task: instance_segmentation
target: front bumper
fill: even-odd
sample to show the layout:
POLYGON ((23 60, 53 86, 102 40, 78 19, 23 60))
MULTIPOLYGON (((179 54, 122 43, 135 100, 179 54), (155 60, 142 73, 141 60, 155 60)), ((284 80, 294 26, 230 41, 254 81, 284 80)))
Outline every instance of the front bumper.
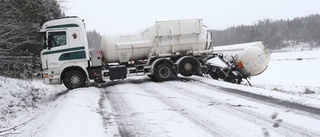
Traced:
POLYGON ((52 85, 61 84, 60 75, 51 74, 48 72, 44 72, 46 71, 42 72, 42 74, 43 82, 48 85, 52 85))

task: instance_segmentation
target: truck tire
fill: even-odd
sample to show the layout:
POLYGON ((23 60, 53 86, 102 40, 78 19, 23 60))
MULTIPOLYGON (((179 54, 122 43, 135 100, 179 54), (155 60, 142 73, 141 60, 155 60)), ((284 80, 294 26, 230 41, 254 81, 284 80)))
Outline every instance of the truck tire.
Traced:
POLYGON ((195 74, 199 71, 199 63, 197 59, 193 57, 184 57, 186 58, 182 58, 182 60, 179 60, 178 63, 178 69, 180 74, 187 77, 191 76, 195 74))
POLYGON ((236 84, 241 84, 242 80, 242 78, 238 78, 238 77, 232 74, 230 75, 227 77, 226 77, 225 81, 236 84))
POLYGON ((209 72, 208 74, 210 75, 212 79, 218 80, 219 78, 218 74, 215 72, 209 72))
POLYGON ((156 66, 154 74, 154 80, 158 82, 167 81, 172 79, 173 77, 173 69, 171 65, 165 62, 161 63, 160 63, 156 66))
POLYGON ((81 72, 82 71, 76 70, 71 70, 67 72, 66 71, 66 75, 63 80, 64 85, 70 90, 82 87, 84 87, 86 82, 85 76, 86 75, 81 72))

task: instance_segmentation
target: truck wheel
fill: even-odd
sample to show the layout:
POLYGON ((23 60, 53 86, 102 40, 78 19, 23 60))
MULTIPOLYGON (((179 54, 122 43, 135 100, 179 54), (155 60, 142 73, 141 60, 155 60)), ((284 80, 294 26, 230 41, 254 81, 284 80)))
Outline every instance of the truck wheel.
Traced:
POLYGON ((240 84, 242 81, 242 79, 235 76, 235 75, 232 75, 228 76, 225 80, 225 81, 236 84, 240 84))
POLYGON ((154 76, 154 80, 155 80, 159 82, 171 80, 173 77, 173 70, 172 66, 165 62, 163 63, 158 64, 156 68, 155 69, 154 76))
POLYGON ((215 72, 209 72, 209 76, 210 75, 212 79, 218 80, 219 78, 218 74, 215 72))
POLYGON ((179 60, 178 69, 180 74, 187 77, 190 76, 194 75, 195 74, 200 70, 198 70, 199 68, 199 62, 193 57, 187 57, 183 58, 180 62, 179 60))
POLYGON ((71 70, 66 73, 66 75, 63 80, 64 85, 70 90, 82 87, 84 87, 86 82, 85 77, 85 73, 84 75, 81 71, 77 70, 71 70))

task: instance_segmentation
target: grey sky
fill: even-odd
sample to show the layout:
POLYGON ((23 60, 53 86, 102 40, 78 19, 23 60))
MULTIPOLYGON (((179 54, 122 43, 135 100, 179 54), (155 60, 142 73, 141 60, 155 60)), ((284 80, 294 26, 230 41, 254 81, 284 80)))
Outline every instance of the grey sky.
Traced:
POLYGON ((133 32, 142 29, 151 25, 156 21, 161 20, 176 20, 181 19, 204 18, 204 24, 213 29, 224 29, 231 26, 244 24, 245 25, 253 24, 259 20, 266 19, 271 19, 275 20, 280 19, 291 19, 295 17, 300 17, 312 14, 320 13, 320 0, 89 0, 76 0, 66 3, 67 10, 66 13, 69 16, 75 15, 85 20, 88 30, 92 30, 94 29, 102 33, 110 33, 133 32))

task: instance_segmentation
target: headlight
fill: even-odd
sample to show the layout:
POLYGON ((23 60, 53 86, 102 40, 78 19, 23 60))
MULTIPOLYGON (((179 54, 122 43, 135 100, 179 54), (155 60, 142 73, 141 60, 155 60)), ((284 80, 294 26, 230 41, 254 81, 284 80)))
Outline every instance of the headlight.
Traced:
POLYGON ((42 74, 43 78, 48 78, 49 77, 48 73, 44 73, 42 74))

